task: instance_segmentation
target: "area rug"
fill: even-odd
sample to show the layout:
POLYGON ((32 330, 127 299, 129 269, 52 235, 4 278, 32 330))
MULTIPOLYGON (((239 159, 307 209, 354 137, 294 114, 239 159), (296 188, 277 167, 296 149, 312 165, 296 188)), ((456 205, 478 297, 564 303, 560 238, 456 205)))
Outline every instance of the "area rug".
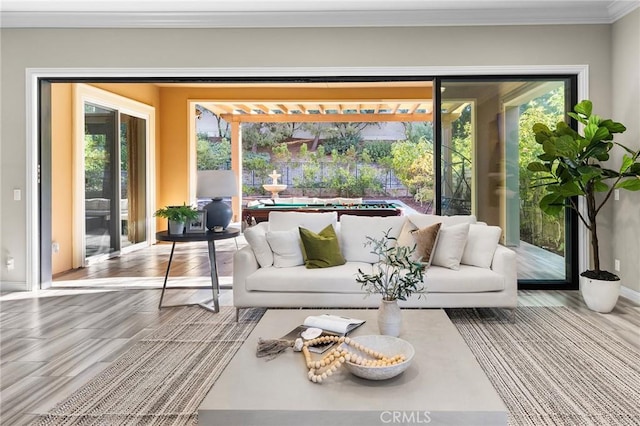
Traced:
POLYGON ((36 425, 184 425, 197 424, 197 408, 211 387, 264 313, 264 309, 242 309, 239 323, 235 323, 235 309, 231 307, 221 307, 221 311, 215 314, 197 307, 181 309, 175 316, 121 355, 106 369, 49 412, 36 420, 36 425))
POLYGON ((538 426, 543 425, 640 425, 640 353, 636 349, 595 325, 583 316, 565 307, 521 307, 516 310, 515 321, 511 322, 496 310, 451 309, 447 312, 506 405, 510 413, 510 425, 538 426))

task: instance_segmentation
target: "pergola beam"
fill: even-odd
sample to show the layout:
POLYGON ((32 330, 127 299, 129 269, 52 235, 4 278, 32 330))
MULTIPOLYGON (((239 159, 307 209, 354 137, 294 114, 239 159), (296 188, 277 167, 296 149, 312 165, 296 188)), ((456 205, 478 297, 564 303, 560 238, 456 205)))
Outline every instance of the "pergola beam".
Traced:
POLYGON ((391 122, 432 121, 433 117, 431 113, 402 114, 391 114, 386 113, 382 114, 256 114, 251 115, 235 114, 222 114, 222 118, 228 122, 290 122, 391 122))

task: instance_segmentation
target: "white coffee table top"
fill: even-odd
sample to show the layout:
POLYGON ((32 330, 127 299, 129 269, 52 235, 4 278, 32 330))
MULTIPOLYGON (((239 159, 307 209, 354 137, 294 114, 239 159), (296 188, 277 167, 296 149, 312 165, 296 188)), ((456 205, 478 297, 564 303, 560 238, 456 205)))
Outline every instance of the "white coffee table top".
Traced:
POLYGON ((231 361, 199 407, 199 424, 234 425, 298 425, 329 424, 334 425, 417 424, 494 425, 507 424, 508 411, 460 335, 443 310, 403 310, 404 328, 400 337, 413 345, 416 353, 411 366, 401 375, 385 381, 370 381, 353 376, 342 368, 321 384, 312 383, 308 378, 303 356, 290 350, 271 361, 256 357, 255 353, 259 337, 266 339, 278 338, 303 322, 305 316, 329 313, 363 319, 368 321, 350 335, 378 334, 375 310, 269 310, 231 361))

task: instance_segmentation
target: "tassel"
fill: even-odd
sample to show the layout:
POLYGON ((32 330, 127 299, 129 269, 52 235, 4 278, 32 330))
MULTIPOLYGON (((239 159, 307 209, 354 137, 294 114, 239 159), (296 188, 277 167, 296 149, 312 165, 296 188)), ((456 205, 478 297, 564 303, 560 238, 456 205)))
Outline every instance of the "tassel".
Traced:
POLYGON ((288 348, 294 346, 294 341, 290 340, 278 339, 274 339, 264 340, 261 338, 259 338, 258 344, 256 352, 256 356, 260 358, 264 357, 268 357, 268 360, 272 360, 282 353, 288 348))

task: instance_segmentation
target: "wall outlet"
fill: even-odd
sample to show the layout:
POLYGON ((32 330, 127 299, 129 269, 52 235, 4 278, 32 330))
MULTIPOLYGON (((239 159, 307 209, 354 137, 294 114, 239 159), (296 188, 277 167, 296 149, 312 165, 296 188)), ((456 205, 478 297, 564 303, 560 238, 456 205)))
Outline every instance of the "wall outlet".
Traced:
POLYGON ((614 262, 614 270, 618 272, 620 271, 620 261, 619 259, 615 259, 614 262))
POLYGON ((619 189, 615 189, 614 192, 614 199, 615 201, 619 201, 620 197, 620 193, 619 189))
POLYGON ((60 246, 58 242, 53 242, 52 245, 52 252, 54 253, 58 253, 60 250, 60 246))
POLYGON ((13 270, 15 266, 15 263, 14 258, 9 256, 6 260, 6 266, 7 270, 13 270))

